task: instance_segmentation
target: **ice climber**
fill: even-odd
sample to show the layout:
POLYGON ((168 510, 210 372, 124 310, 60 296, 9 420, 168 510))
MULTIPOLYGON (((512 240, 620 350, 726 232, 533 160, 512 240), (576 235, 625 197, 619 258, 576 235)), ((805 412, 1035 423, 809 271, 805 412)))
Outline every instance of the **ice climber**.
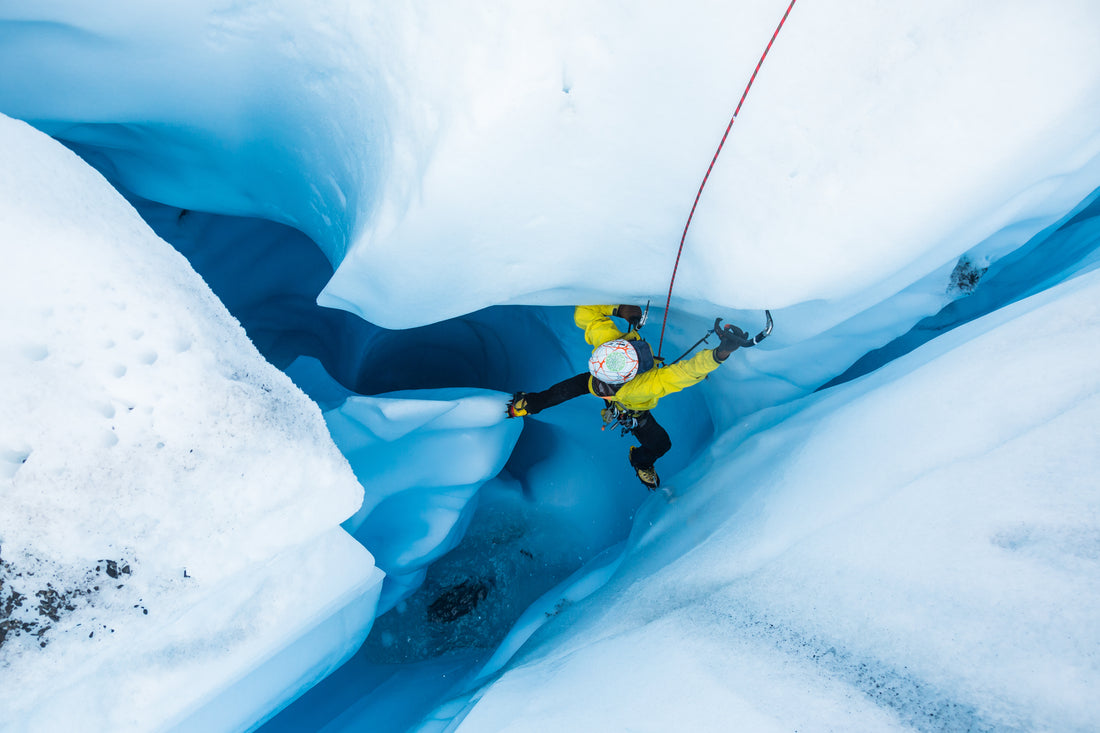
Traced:
POLYGON ((566 379, 541 392, 516 392, 507 405, 508 417, 532 415, 588 392, 604 400, 606 404, 603 413, 605 425, 617 423, 634 436, 641 445, 629 448, 629 460, 639 479, 652 491, 661 485, 653 463, 671 448, 671 439, 650 412, 662 397, 698 383, 725 361, 735 349, 753 343, 746 332, 734 326, 715 327, 721 343, 715 348, 702 351, 690 359, 665 366, 655 366, 651 348, 637 332, 643 315, 642 309, 633 305, 576 306, 574 317, 576 325, 584 330, 586 342, 595 347, 589 360, 588 371, 566 379), (627 332, 620 331, 612 320, 612 316, 624 319, 629 325, 627 332))

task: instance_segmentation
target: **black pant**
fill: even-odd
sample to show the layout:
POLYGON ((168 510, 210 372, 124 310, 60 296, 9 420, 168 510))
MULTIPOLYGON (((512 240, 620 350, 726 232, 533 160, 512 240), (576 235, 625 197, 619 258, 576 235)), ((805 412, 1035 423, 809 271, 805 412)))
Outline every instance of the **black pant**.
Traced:
MULTIPOLYGON (((641 446, 631 452, 631 464, 635 467, 652 467, 655 461, 671 449, 671 441, 669 435, 657 422, 650 411, 640 411, 633 413, 638 423, 631 431, 641 446)), ((587 393, 589 374, 585 372, 566 379, 541 392, 526 394, 528 414, 535 414, 543 410, 587 393)))
POLYGON ((639 415, 637 426, 631 431, 641 446, 630 453, 631 466, 648 468, 653 466, 654 462, 670 450, 671 446, 671 440, 666 430, 656 422, 650 411, 644 411, 639 415))

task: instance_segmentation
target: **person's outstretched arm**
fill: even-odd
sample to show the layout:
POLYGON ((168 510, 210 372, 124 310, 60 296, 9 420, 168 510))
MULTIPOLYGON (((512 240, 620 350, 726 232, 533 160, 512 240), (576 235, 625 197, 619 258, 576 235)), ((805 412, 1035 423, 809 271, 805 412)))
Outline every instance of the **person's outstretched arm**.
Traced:
POLYGON ((574 320, 576 325, 584 330, 587 343, 592 346, 598 346, 606 342, 622 338, 630 338, 630 331, 626 332, 621 331, 610 318, 617 315, 631 322, 635 310, 639 318, 641 311, 637 306, 623 305, 589 305, 575 307, 574 320))

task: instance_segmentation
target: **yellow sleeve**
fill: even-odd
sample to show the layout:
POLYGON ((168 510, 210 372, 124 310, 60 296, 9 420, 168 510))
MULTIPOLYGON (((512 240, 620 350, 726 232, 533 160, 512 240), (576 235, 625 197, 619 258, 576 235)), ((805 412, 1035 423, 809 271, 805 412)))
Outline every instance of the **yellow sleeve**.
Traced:
POLYGON ((713 349, 707 349, 697 354, 691 359, 672 365, 654 370, 659 378, 664 389, 663 394, 679 391, 700 381, 721 365, 713 357, 713 349))
POLYGON ((689 360, 665 367, 659 367, 639 375, 634 379, 624 385, 616 394, 614 399, 628 409, 637 410, 649 410, 656 406, 658 399, 668 394, 682 390, 699 382, 720 365, 714 358, 712 348, 697 354, 689 360))
POLYGON ((592 306, 579 306, 575 307, 574 320, 576 325, 584 330, 586 342, 594 347, 607 342, 624 337, 624 333, 618 329, 611 318, 615 305, 594 305, 592 306))

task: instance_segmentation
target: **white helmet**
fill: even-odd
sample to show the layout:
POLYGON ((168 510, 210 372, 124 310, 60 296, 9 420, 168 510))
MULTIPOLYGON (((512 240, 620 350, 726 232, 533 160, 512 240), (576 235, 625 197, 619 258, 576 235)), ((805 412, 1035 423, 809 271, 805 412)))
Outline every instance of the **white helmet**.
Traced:
POLYGON ((599 380, 608 384, 622 384, 634 378, 639 373, 639 356, 634 346, 628 340, 618 339, 600 345, 593 350, 588 364, 590 373, 599 380))

